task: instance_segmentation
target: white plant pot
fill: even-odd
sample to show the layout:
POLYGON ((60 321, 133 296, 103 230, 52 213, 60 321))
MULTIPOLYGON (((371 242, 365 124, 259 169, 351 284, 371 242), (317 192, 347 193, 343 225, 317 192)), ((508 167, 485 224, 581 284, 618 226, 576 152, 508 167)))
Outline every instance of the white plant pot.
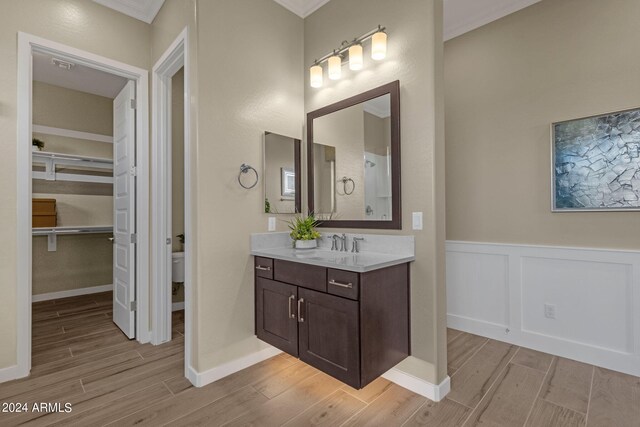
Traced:
POLYGON ((295 248, 298 249, 312 249, 317 248, 317 240, 313 239, 315 240, 296 240, 295 243, 295 248))

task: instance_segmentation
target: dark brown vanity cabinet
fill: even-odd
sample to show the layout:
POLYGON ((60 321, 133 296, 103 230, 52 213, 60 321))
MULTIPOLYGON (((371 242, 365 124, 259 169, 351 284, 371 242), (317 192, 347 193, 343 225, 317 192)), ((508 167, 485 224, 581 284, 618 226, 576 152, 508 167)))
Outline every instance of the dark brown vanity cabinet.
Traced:
POLYGON ((409 338, 409 277, 408 264, 402 264, 365 273, 358 273, 285 261, 256 257, 255 265, 256 269, 256 334, 259 338, 355 388, 362 388, 408 356, 410 352, 409 338))

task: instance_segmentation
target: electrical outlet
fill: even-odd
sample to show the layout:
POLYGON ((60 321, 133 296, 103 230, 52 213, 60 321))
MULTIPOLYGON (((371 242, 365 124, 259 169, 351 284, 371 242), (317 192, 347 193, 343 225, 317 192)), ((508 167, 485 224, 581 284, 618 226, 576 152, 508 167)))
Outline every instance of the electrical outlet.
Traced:
POLYGON ((555 319, 556 317, 556 306, 552 304, 544 304, 544 316, 547 318, 551 319, 555 319))
POLYGON ((412 226, 413 230, 422 230, 423 228, 423 213, 421 212, 413 212, 412 217, 412 226))
POLYGON ((274 217, 269 217, 268 220, 268 231, 275 231, 276 229, 276 218, 274 217))

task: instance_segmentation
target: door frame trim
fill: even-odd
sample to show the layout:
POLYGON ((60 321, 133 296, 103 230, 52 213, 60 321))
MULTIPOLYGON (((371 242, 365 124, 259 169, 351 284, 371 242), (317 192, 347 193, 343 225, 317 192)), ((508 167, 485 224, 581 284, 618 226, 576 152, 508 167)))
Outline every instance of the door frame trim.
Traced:
POLYGON ((193 200, 192 185, 195 181, 195 164, 191 155, 197 151, 191 136, 191 70, 189 58, 189 46, 188 27, 185 27, 157 61, 152 70, 152 182, 151 193, 153 204, 151 219, 152 287, 153 300, 152 305, 153 330, 151 336, 151 343, 157 345, 171 340, 171 322, 172 304, 171 281, 171 248, 166 242, 166 238, 171 238, 172 214, 171 112, 171 78, 180 68, 184 67, 184 223, 186 239, 185 249, 185 376, 195 384, 191 362, 193 290, 195 265, 195 239, 193 213, 193 200))
MULTIPOLYGON (((17 195, 17 250, 16 254, 17 274, 16 280, 17 284, 17 363, 16 378, 28 376, 31 368, 31 337, 32 259, 32 172, 31 145, 26 143, 32 139, 32 53, 36 51, 52 54, 79 64, 130 79, 136 82, 137 113, 136 118, 136 150, 137 164, 136 201, 137 205, 136 218, 137 224, 149 224, 149 102, 148 71, 137 67, 23 32, 18 32, 17 61, 17 136, 16 147, 17 169, 16 173, 17 195)), ((144 343, 150 341, 149 314, 149 227, 136 227, 137 238, 136 291, 138 306, 136 329, 136 335, 139 342, 144 343)))

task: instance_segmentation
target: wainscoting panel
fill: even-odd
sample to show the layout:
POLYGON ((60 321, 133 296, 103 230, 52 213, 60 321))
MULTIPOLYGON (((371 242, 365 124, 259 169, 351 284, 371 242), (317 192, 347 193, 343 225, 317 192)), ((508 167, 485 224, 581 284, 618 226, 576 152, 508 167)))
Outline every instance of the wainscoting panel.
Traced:
POLYGON ((466 317, 477 321, 489 323, 507 328, 509 316, 508 256, 489 254, 474 254, 462 252, 449 252, 447 256, 447 271, 448 285, 447 289, 448 301, 447 308, 449 314, 466 317), (483 304, 478 304, 478 301, 483 301, 483 304), (492 298, 487 298, 488 293, 492 298))
POLYGON ((640 376, 640 252, 611 250, 448 241, 447 246, 447 302, 449 327, 627 373, 640 376))

